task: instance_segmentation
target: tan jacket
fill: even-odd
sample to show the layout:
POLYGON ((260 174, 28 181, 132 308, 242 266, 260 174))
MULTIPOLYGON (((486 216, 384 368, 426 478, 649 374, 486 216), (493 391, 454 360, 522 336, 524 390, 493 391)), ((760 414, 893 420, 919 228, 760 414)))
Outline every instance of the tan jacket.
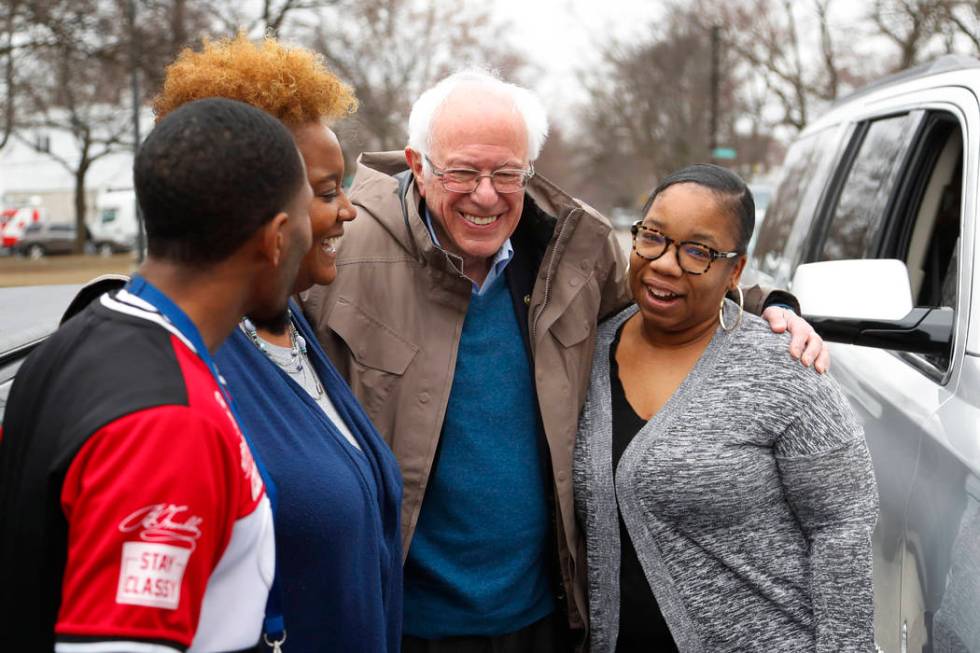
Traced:
MULTIPOLYGON (((361 155, 350 198, 358 208, 358 218, 348 225, 339 251, 337 280, 329 286, 318 286, 304 295, 304 308, 324 346, 399 461, 404 481, 404 499, 401 513, 404 551, 408 552, 436 452, 453 379, 460 336, 473 284, 461 274, 462 260, 434 246, 419 212, 420 198, 409 176, 393 177, 408 169, 402 151, 361 155)), ((544 232, 543 255, 526 298, 529 342, 540 413, 549 449, 555 500, 558 559, 572 628, 582 628, 587 611, 584 542, 579 533, 572 504, 572 457, 579 413, 587 393, 597 322, 630 303, 626 279, 626 258, 608 221, 589 207, 571 198, 541 176, 535 176, 528 188, 522 222, 537 209, 548 215, 538 232, 544 232)), ((758 301, 757 293, 749 293, 747 301, 758 301)))

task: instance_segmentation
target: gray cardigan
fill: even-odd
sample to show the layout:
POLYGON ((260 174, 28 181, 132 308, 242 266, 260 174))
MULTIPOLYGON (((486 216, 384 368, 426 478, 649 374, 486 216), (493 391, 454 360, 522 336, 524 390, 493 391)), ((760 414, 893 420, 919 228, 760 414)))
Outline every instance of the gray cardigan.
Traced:
MULTIPOLYGON (((617 328, 638 309, 632 306, 600 325, 589 390, 576 441, 574 477, 577 512, 586 534, 592 653, 614 652, 618 633, 620 546, 616 499, 639 559, 680 652, 874 651, 871 534, 877 518, 877 491, 864 435, 834 379, 817 374, 789 357, 787 336, 773 334, 764 321, 748 315, 730 334, 719 328, 700 360, 667 403, 632 440, 613 475, 609 351, 617 328)), ((733 322, 737 307, 728 301, 726 323, 733 322)))

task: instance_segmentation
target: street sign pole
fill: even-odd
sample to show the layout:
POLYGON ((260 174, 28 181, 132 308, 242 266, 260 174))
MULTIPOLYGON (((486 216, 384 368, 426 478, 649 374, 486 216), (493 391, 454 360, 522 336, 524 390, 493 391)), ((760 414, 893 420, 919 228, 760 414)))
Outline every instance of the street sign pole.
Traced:
POLYGON ((713 153, 718 145, 718 121, 719 99, 720 73, 720 28, 717 24, 711 27, 711 35, 710 42, 711 46, 710 99, 710 139, 709 148, 713 153))
MULTIPOLYGON (((133 151, 133 158, 134 164, 141 140, 140 119, 140 89, 138 67, 138 41, 136 31, 136 0, 128 0, 127 7, 130 44, 131 86, 132 96, 133 151)), ((138 201, 134 199, 137 224, 136 245, 138 262, 143 263, 145 251, 145 232, 142 213, 138 201)))

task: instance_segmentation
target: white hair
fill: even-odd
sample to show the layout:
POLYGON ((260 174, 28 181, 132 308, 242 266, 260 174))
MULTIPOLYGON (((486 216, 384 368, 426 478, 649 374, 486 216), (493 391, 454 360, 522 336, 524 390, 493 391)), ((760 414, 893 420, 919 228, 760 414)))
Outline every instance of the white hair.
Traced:
POLYGON ((443 79, 420 95, 413 105, 409 119, 409 136, 408 147, 420 153, 430 152, 433 119, 437 111, 450 95, 460 86, 476 84, 501 93, 511 100, 516 111, 524 121, 528 137, 527 159, 532 162, 537 159, 548 135, 548 121, 545 109, 537 95, 525 88, 505 82, 493 73, 478 69, 467 69, 453 74, 443 79))

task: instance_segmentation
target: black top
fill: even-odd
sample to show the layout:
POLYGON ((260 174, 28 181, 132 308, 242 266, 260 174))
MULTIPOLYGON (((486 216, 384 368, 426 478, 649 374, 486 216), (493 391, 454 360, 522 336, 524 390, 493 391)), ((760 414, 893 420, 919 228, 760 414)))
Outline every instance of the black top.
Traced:
MULTIPOLYGON (((620 653, 639 651, 676 652, 677 649, 641 566, 620 512, 619 523, 621 549, 620 584, 620 619, 616 650, 620 653)), ((638 416, 626 398, 624 389, 620 380, 616 355, 622 330, 621 325, 610 348, 610 380, 612 411, 612 463, 615 471, 623 454, 635 435, 646 425, 646 420, 638 416)))

